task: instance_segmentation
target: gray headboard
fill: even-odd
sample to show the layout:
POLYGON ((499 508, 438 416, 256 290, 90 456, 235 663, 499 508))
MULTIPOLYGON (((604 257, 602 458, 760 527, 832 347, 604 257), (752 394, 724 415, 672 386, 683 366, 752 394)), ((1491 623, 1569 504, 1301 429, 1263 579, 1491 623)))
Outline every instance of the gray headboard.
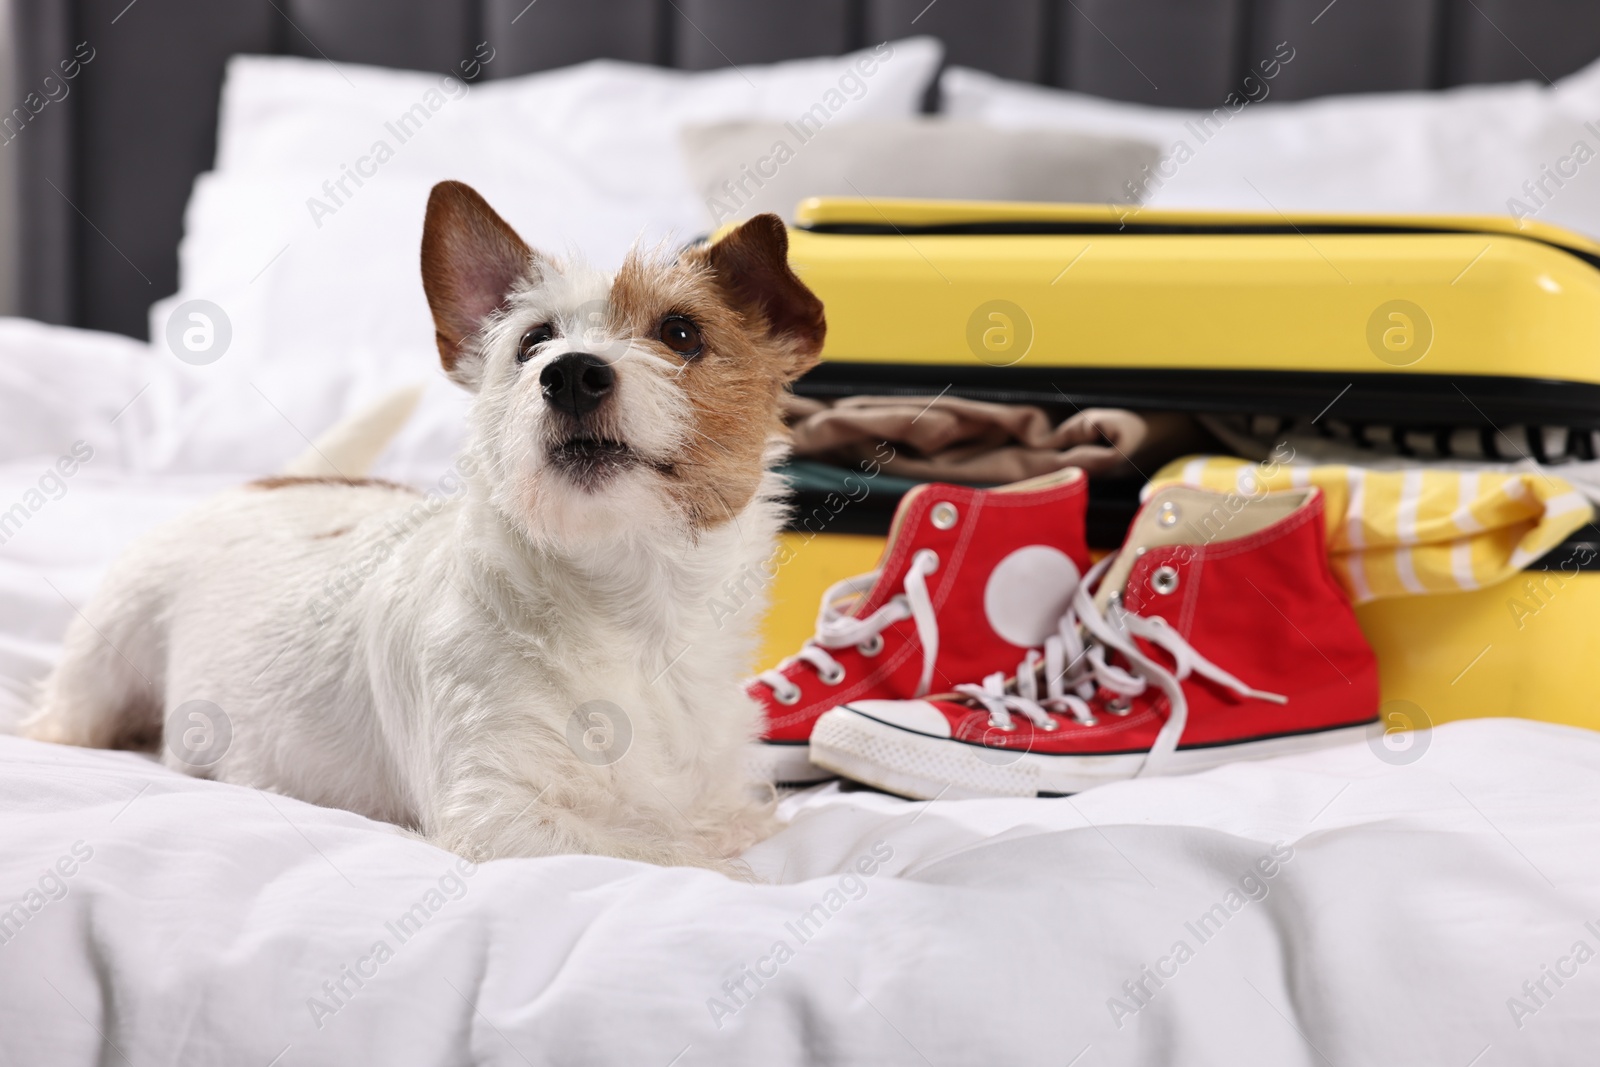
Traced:
POLYGON ((1590 0, 602 0, 11 0, 17 79, 9 97, 20 104, 86 40, 95 52, 63 97, 23 115, 5 150, 17 153, 20 212, 20 311, 37 319, 144 336, 148 303, 174 290, 182 211, 193 180, 212 160, 218 95, 225 59, 234 53, 288 53, 413 69, 452 70, 484 39, 498 51, 489 76, 503 77, 604 57, 698 69, 838 52, 881 40, 925 32, 944 39, 950 62, 1109 97, 1172 106, 1214 106, 1277 41, 1291 40, 1297 56, 1274 83, 1274 99, 1293 99, 1340 92, 1438 88, 1461 83, 1560 78, 1600 55, 1600 3, 1590 0))

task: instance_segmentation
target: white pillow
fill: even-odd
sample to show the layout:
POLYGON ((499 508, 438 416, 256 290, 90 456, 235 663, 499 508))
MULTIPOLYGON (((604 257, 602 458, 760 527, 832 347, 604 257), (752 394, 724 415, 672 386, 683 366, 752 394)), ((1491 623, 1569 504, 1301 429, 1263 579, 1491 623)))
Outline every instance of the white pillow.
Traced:
POLYGON ((1090 136, 1047 129, 1009 130, 942 117, 907 120, 850 122, 811 132, 771 120, 686 127, 681 137, 685 158, 712 225, 771 211, 792 222, 795 205, 808 196, 1095 202, 1116 198, 1123 184, 1160 158, 1155 143, 1124 137, 1090 136))
POLYGON ((233 335, 226 354, 205 366, 172 360, 172 371, 181 381, 181 429, 166 440, 166 465, 173 469, 274 470, 342 414, 400 384, 426 379, 435 382, 383 473, 424 480, 448 462, 460 432, 460 391, 440 380, 432 324, 420 283, 419 252, 425 203, 432 184, 447 177, 471 182, 532 245, 559 254, 577 252, 600 267, 615 267, 634 241, 688 241, 708 228, 676 142, 684 124, 748 119, 844 121, 913 116, 942 58, 938 42, 919 37, 840 57, 694 73, 602 61, 557 71, 467 86, 438 76, 283 57, 237 57, 229 63, 223 96, 216 171, 200 176, 187 209, 180 253, 180 292, 151 308, 150 336, 164 350, 170 316, 190 300, 208 299, 225 313, 233 335), (400 130, 398 119, 420 103, 425 113, 400 130), (390 149, 380 164, 374 148, 380 140, 390 149))
POLYGON ((1225 106, 1203 127, 1206 112, 1144 107, 1007 81, 976 71, 953 67, 941 78, 942 99, 951 115, 1006 126, 1043 126, 1085 133, 1133 135, 1157 139, 1166 149, 1148 184, 1147 203, 1153 206, 1292 211, 1521 214, 1600 235, 1600 166, 1584 168, 1541 205, 1529 200, 1522 183, 1539 178, 1543 164, 1554 166, 1581 140, 1600 152, 1600 137, 1584 128, 1583 121, 1600 117, 1600 67, 1599 63, 1550 89, 1531 83, 1463 87, 1437 92, 1346 95, 1301 102, 1273 102, 1270 79, 1254 83, 1257 102, 1225 106))
MULTIPOLYGON (((941 60, 942 48, 933 38, 914 38, 843 56, 694 73, 609 61, 469 86, 451 77, 342 65, 289 57, 237 57, 229 62, 221 108, 216 172, 230 176, 292 175, 281 195, 299 206, 311 231, 335 228, 346 206, 401 174, 432 182, 451 177, 480 186, 496 205, 524 217, 528 240, 559 248, 574 243, 601 265, 615 265, 638 234, 699 228, 699 206, 678 149, 678 132, 684 125, 758 118, 793 121, 809 113, 830 123, 913 116, 941 60)), ((216 285, 215 263, 197 251, 183 262, 183 287, 216 285)), ((188 242, 231 238, 203 229, 204 218, 190 220, 188 242)), ((254 271, 260 264, 241 262, 237 269, 254 271)))
MULTIPOLYGON (((168 390, 158 380, 161 362, 148 346, 117 334, 55 326, 19 318, 0 318, 0 465, 22 462, 25 467, 47 466, 81 439, 93 450, 95 470, 132 472, 141 469, 147 460, 141 444, 159 433, 161 419, 170 409, 168 390)), ((0 496, 0 514, 12 503, 0 496)), ((0 526, 0 543, 6 531, 0 526)))
MULTIPOLYGON (((193 285, 153 305, 148 330, 182 401, 174 426, 165 434, 157 470, 267 472, 278 469, 338 418, 402 385, 427 382, 428 394, 382 474, 401 480, 431 480, 459 445, 465 394, 440 374, 430 314, 420 280, 420 247, 423 213, 432 180, 398 173, 370 185, 319 232, 310 225, 303 205, 281 194, 285 184, 305 188, 315 175, 305 172, 254 176, 207 174, 198 179, 186 213, 186 229, 204 240, 186 239, 183 252, 190 273, 222 279, 212 286, 193 285), (230 338, 220 357, 199 364, 169 343, 169 322, 180 338, 196 300, 208 301, 201 314, 224 316, 230 338)), ((519 210, 504 211, 511 223, 526 232, 536 229, 519 210)), ((505 189, 479 186, 493 203, 505 189)))

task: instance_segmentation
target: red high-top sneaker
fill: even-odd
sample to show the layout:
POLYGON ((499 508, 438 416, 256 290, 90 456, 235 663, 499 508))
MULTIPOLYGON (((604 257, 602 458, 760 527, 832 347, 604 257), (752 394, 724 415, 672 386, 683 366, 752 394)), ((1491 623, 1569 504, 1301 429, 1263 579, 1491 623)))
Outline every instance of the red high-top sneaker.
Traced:
POLYGON ((1267 494, 1230 510, 1225 494, 1178 486, 1159 491, 1139 511, 1122 551, 1098 564, 1086 577, 1056 633, 1024 658, 1012 680, 999 673, 929 700, 854 700, 822 716, 812 735, 813 762, 864 783, 914 798, 1061 795, 1135 775, 1191 772, 1241 758, 1270 756, 1362 738, 1378 713, 1376 660, 1327 564, 1322 496, 1315 487, 1267 494))
POLYGON ((879 570, 837 583, 823 597, 815 635, 796 654, 749 682, 748 691, 767 709, 768 729, 753 755, 760 771, 779 783, 803 783, 833 776, 809 762, 809 737, 821 714, 844 702, 906 699, 1008 666, 1022 650, 1039 645, 1057 624, 1088 565, 1084 520, 1088 485, 1081 470, 1072 469, 990 490, 933 483, 917 486, 904 497, 896 513, 879 570))

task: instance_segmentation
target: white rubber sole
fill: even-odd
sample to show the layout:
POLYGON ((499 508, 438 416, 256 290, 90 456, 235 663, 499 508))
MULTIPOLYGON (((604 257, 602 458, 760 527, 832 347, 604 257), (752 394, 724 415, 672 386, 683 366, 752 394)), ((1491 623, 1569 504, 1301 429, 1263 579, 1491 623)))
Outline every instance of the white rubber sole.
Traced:
POLYGON ((750 771, 760 780, 779 785, 806 785, 836 778, 836 773, 816 765, 810 760, 811 748, 806 744, 778 744, 758 742, 747 746, 746 759, 750 771))
MULTIPOLYGON (((925 800, 1074 794, 1102 784, 1136 777, 1145 762, 1144 753, 1083 756, 1065 756, 991 749, 946 738, 933 737, 882 722, 845 706, 828 711, 818 722, 811 736, 810 762, 852 780, 901 796, 925 800)), ((1372 726, 1365 724, 1220 746, 1177 750, 1168 760, 1163 774, 1194 773, 1235 761, 1282 756, 1365 740, 1372 726)))

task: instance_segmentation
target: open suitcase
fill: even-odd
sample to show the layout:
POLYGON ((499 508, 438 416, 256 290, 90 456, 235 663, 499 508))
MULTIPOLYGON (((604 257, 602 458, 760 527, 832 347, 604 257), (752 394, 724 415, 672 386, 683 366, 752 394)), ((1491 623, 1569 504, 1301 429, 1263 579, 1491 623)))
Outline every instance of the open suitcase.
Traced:
MULTIPOLYGON (((791 238, 791 263, 825 303, 830 325, 822 363, 795 386, 802 396, 954 394, 996 401, 1307 420, 1335 408, 1340 419, 1400 446, 1423 438, 1439 456, 1465 434, 1494 459, 1514 427, 1534 460, 1593 459, 1600 422, 1600 244, 1553 227, 1493 217, 1367 217, 1191 212, 1095 206, 824 199, 804 202, 791 238)), ((1600 647, 1600 530, 1588 525, 1518 578, 1474 591, 1373 601, 1357 612, 1379 658, 1384 701, 1423 723, 1506 713, 1600 728, 1600 687, 1592 682, 1600 647)), ((762 667, 794 652, 811 632, 818 600, 829 582, 874 568, 899 493, 887 477, 860 494, 802 490, 780 557, 762 667)), ((1093 486, 1089 533, 1094 548, 1116 548, 1137 504, 1138 482, 1093 486)))

